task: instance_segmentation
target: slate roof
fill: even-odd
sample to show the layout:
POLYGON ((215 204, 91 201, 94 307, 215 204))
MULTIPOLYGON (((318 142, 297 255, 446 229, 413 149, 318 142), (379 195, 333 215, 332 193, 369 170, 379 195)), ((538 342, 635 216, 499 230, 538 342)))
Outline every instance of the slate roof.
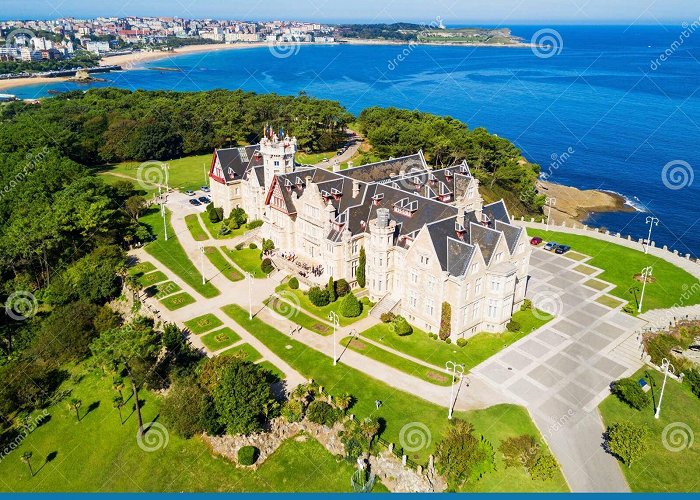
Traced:
POLYGON ((366 183, 381 182, 390 179, 392 175, 399 176, 402 171, 406 173, 413 172, 423 172, 429 169, 421 151, 416 154, 375 163, 356 167, 338 172, 339 175, 352 178, 366 183))
MULTIPOLYGON (((228 183, 233 181, 242 179, 247 170, 264 164, 262 156, 255 153, 259 150, 259 145, 251 145, 243 147, 236 148, 216 149, 215 154, 219 160, 224 181, 228 183)), ((214 165, 211 166, 210 175, 214 175, 214 165)))

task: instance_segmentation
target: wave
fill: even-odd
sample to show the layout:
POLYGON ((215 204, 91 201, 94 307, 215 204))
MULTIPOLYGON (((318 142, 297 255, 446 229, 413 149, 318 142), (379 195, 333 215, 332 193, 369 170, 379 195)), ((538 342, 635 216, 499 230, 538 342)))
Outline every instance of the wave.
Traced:
POLYGON ((601 189, 600 191, 611 193, 624 199, 626 205, 630 206, 636 211, 642 213, 646 213, 650 211, 642 201, 638 197, 634 196, 631 198, 623 194, 616 191, 610 190, 601 189))

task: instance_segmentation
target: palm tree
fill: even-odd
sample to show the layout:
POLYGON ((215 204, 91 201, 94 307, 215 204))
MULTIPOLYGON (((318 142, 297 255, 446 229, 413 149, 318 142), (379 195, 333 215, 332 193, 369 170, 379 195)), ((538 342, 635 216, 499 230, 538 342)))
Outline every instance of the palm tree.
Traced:
POLYGON ((122 391, 124 387, 124 382, 122 378, 117 378, 113 380, 113 386, 114 390, 118 393, 119 397, 123 397, 122 392, 122 391))
POLYGON ((30 476, 33 478, 34 474, 31 463, 32 453, 31 451, 27 451, 22 454, 21 458, 22 462, 26 463, 28 465, 30 472, 30 476))
POLYGON ((82 401, 79 399, 73 398, 69 401, 68 406, 71 411, 75 411, 78 422, 80 422, 80 417, 79 410, 82 405, 82 401))
POLYGON ((370 456, 371 445, 374 438, 380 430, 380 424, 377 418, 372 417, 368 417, 363 420, 360 424, 360 430, 363 435, 367 440, 368 444, 367 456, 367 460, 369 460, 370 456))
POLYGON ((352 402, 352 395, 346 393, 341 396, 336 396, 335 401, 336 406, 340 409, 345 413, 350 406, 352 402))
POLYGON ((121 412, 121 408, 126 405, 125 404, 124 400, 122 395, 121 394, 117 396, 114 396, 113 401, 113 405, 118 411, 119 412, 120 424, 123 425, 122 415, 121 412))

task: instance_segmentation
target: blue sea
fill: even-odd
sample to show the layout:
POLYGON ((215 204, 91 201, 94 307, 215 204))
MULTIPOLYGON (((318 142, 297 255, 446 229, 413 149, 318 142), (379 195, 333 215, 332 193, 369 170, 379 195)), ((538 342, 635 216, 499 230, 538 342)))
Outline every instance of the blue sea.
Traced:
MULTIPOLYGON (((647 216, 659 217, 652 239, 682 253, 700 255, 699 194, 700 178, 694 182, 694 169, 700 167, 700 25, 679 26, 514 26, 513 33, 527 40, 544 28, 549 29, 540 40, 549 47, 537 53, 529 48, 402 46, 306 46, 281 54, 262 48, 185 55, 147 63, 145 68, 106 75, 109 82, 94 85, 110 85, 132 89, 194 91, 222 88, 291 94, 303 92, 316 97, 338 100, 354 114, 369 106, 397 106, 453 116, 473 127, 483 127, 514 142, 529 160, 540 164, 550 181, 578 187, 608 190, 624 195, 637 210, 631 213, 592 214, 590 224, 635 237, 647 237, 647 216), (147 68, 169 67, 180 71, 161 71, 147 68)), ((8 91, 24 98, 44 96, 51 90, 86 88, 75 84, 59 83, 24 87, 8 91)))

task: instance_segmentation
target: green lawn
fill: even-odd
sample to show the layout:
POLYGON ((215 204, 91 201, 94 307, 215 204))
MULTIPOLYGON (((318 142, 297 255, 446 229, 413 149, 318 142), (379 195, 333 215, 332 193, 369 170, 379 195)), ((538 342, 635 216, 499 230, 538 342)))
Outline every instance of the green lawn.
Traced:
POLYGON ((340 306, 342 298, 326 306, 320 307, 315 306, 304 292, 298 289, 293 290, 285 283, 275 288, 280 296, 293 303, 298 304, 305 310, 313 316, 328 321, 328 316, 331 311, 337 312, 340 326, 348 326, 366 317, 370 311, 371 307, 367 298, 360 299, 363 307, 362 313, 357 318, 345 318, 340 313, 340 306))
POLYGON ((159 300, 175 293, 181 291, 181 287, 173 281, 168 281, 166 282, 153 285, 145 289, 145 293, 150 297, 154 297, 159 300))
POLYGON ((140 275, 138 278, 139 283, 144 287, 147 287, 154 284, 166 281, 168 280, 167 276, 163 272, 159 271, 149 272, 150 273, 140 275))
POLYGON ((314 165, 323 161, 324 158, 331 160, 336 157, 337 151, 328 151, 330 152, 316 153, 311 153, 297 152, 295 159, 300 164, 314 165))
POLYGON ((209 313, 184 322, 185 326, 193 333, 199 335, 210 331, 223 325, 223 322, 213 314, 209 313))
POLYGON ((225 356, 239 356, 247 361, 254 362, 259 360, 263 357, 257 350, 247 343, 243 343, 225 351, 220 355, 225 356))
POLYGON ((220 272, 224 276, 231 281, 236 282, 244 279, 243 275, 227 260, 218 248, 214 247, 204 247, 204 253, 209 260, 220 272))
MULTIPOLYGON (((198 190, 204 185, 208 185, 208 171, 211 164, 212 154, 192 156, 166 162, 169 166, 168 177, 169 187, 178 189, 182 191, 191 190, 198 190)), ((122 176, 130 177, 136 185, 139 176, 144 177, 143 181, 164 179, 164 174, 159 173, 157 167, 148 168, 148 173, 144 169, 140 175, 138 171, 140 163, 136 162, 124 162, 118 164, 101 166, 98 170, 100 174, 108 178, 120 178, 124 180, 122 176), (144 173, 153 174, 144 176, 144 173)), ((157 189, 157 185, 152 186, 157 189)))
POLYGON ((188 214, 185 218, 185 220, 187 227, 195 241, 204 241, 210 238, 202 227, 199 221, 201 220, 198 214, 188 214))
POLYGON ((186 292, 182 292, 174 295, 169 296, 159 300, 168 310, 173 311, 179 309, 195 302, 194 298, 186 292))
MULTIPOLYGON (((659 420, 654 419, 654 408, 653 404, 640 411, 631 408, 612 395, 607 397, 598 407, 606 425, 622 421, 631 421, 647 428, 651 432, 649 453, 629 468, 621 463, 621 468, 633 492, 700 492, 700 447, 698 443, 700 427, 700 399, 691 392, 688 383, 681 384, 669 378, 665 390, 659 420), (693 446, 681 446, 684 441, 695 432, 693 446), (668 430, 664 442, 664 429, 668 430)), ((654 370, 648 369, 656 383, 653 395, 657 402, 664 375, 654 370)), ((633 377, 640 380, 645 374, 645 370, 641 370, 633 377)))
POLYGON ((170 211, 166 215, 168 231, 168 241, 164 240, 164 230, 159 209, 151 209, 139 220, 150 228, 151 232, 156 236, 156 240, 147 244, 145 248, 148 253, 155 258, 203 296, 209 298, 219 295, 219 290, 210 283, 202 284, 202 276, 189 258, 175 235, 170 222, 170 211))
MULTIPOLYGON (((401 337, 393 333, 387 324, 382 323, 374 326, 360 333, 360 335, 404 353, 439 367, 444 367, 448 360, 466 365, 464 369, 469 370, 518 340, 545 324, 549 320, 541 320, 534 316, 531 311, 518 311, 513 315, 513 319, 521 324, 521 330, 517 332, 505 332, 500 334, 488 333, 481 333, 469 338, 466 347, 459 347, 455 343, 449 344, 439 340, 431 339, 427 333, 414 327, 414 332, 410 335, 401 337)), ((541 313, 545 317, 552 317, 541 313)))
MULTIPOLYGON (((298 372, 324 386, 326 392, 332 394, 351 393, 357 400, 349 412, 361 418, 371 415, 384 419, 386 426, 382 434, 382 438, 399 446, 401 429, 406 433, 410 430, 418 429, 417 424, 426 426, 429 434, 425 447, 409 453, 410 458, 420 463, 427 463, 428 456, 435 451, 435 445, 448 426, 447 409, 430 403, 419 397, 395 389, 386 384, 340 362, 335 367, 329 357, 285 335, 257 318, 248 319, 248 313, 235 303, 221 309, 298 372), (376 399, 383 403, 378 410, 375 406, 376 399)), ((464 412, 455 412, 454 416, 478 424, 478 430, 494 444, 501 439, 527 432, 538 435, 533 423, 524 409, 513 405, 498 405, 487 409, 464 412)), ((542 483, 535 483, 524 475, 515 474, 510 470, 501 468, 489 475, 487 484, 499 491, 525 491, 550 489, 560 491, 566 491, 565 483, 561 477, 542 483)), ((549 451, 545 443, 542 449, 549 451)))
POLYGON ((256 278, 264 278, 268 276, 264 273, 263 273, 260 267, 262 262, 260 256, 262 250, 258 248, 254 249, 246 248, 239 250, 224 247, 223 250, 226 255, 230 258, 242 269, 246 272, 251 273, 256 278))
MULTIPOLYGON (((349 492, 353 465, 331 455, 316 440, 302 436, 287 441, 255 471, 238 469, 226 459, 212 455, 207 446, 199 437, 185 440, 170 431, 166 445, 151 452, 144 451, 137 444, 135 415, 130 415, 124 425, 120 425, 118 413, 112 406, 113 391, 110 377, 100 377, 93 371, 85 371, 85 377, 77 384, 65 382, 63 388, 72 390, 72 396, 83 400, 81 423, 63 402, 47 409, 52 419, 35 430, 14 450, 0 460, 0 492, 227 492, 349 492), (19 460, 24 451, 31 451, 35 477, 30 477, 27 466, 19 460), (86 414, 89 407, 94 409, 86 414)), ((144 421, 147 425, 159 416, 161 398, 144 389, 140 394, 143 404, 144 421)), ((159 443, 155 428, 146 443, 159 443)), ((122 410, 125 417, 129 412, 130 404, 122 410)), ((374 491, 386 491, 381 484, 374 491)))
POLYGON ((224 222, 222 221, 213 224, 209 218, 208 213, 204 212, 204 213, 199 214, 200 220, 204 225, 211 236, 215 239, 222 240, 231 239, 246 233, 248 229, 244 225, 235 230, 231 231, 225 235, 220 235, 219 233, 220 229, 224 222))
POLYGON ((141 275, 157 270, 156 266, 152 263, 148 261, 143 261, 131 266, 128 270, 128 275, 141 275))
POLYGON ((263 361, 256 363, 260 366, 271 373, 277 380, 283 380, 286 378, 285 375, 279 368, 269 361, 263 361))
POLYGON ((340 341, 341 345, 370 358, 385 364, 410 375, 433 384, 447 386, 451 385, 451 377, 444 373, 436 369, 431 369, 413 361, 407 359, 362 340, 354 337, 346 337, 340 341))
POLYGON ((698 280, 685 271, 657 257, 635 250, 615 244, 589 237, 555 232, 549 232, 527 228, 529 236, 538 236, 547 241, 553 240, 561 244, 569 245, 575 250, 593 257, 586 263, 604 270, 604 272, 596 277, 617 286, 609 293, 626 301, 632 301, 636 311, 637 304, 635 298, 629 291, 631 287, 638 287, 641 291, 641 283, 635 280, 633 276, 641 274, 643 267, 653 266, 653 276, 656 281, 647 284, 642 310, 673 307, 683 295, 691 295, 682 304, 686 306, 700 303, 700 294, 688 294, 687 289, 698 280))
POLYGON ((333 331, 332 327, 321 321, 305 314, 291 304, 275 297, 271 297, 265 301, 265 305, 269 307, 279 314, 299 325, 309 330, 324 336, 332 335, 333 331))
POLYGON ((202 336, 201 340, 206 347, 213 353, 231 345, 240 340, 240 336, 228 327, 219 329, 202 336))

